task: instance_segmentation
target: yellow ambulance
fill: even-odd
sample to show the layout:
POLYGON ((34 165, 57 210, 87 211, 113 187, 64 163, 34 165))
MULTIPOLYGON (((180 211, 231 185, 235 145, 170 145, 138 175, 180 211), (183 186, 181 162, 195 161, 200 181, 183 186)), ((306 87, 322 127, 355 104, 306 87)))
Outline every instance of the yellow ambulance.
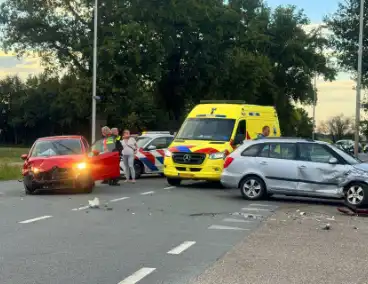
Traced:
POLYGON ((274 107, 269 106, 249 105, 244 102, 234 101, 203 101, 190 112, 177 134, 174 140, 165 153, 164 166, 164 174, 167 178, 169 184, 175 186, 180 185, 182 179, 197 180, 220 181, 221 174, 225 157, 235 149, 240 144, 245 140, 255 139, 262 134, 262 129, 266 126, 270 127, 269 137, 280 137, 280 128, 277 113, 274 107))

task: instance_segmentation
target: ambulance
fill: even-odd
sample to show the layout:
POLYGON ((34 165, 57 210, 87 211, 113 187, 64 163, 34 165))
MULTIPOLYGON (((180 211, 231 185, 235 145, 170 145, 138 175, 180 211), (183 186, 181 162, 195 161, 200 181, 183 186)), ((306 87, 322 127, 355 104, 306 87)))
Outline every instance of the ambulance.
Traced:
POLYGON ((223 167, 225 157, 230 153, 245 140, 256 139, 262 132, 263 126, 268 126, 270 130, 269 137, 281 137, 278 116, 274 107, 270 106, 249 105, 241 101, 201 101, 201 103, 193 108, 182 125, 174 140, 165 152, 164 167, 164 173, 169 184, 173 186, 179 186, 182 180, 197 180, 220 181, 221 174, 223 167))

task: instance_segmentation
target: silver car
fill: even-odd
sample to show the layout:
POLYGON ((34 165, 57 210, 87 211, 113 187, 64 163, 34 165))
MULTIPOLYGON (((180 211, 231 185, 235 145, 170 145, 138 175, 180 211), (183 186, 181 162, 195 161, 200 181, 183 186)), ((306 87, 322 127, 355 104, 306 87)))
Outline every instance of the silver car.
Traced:
POLYGON ((222 184, 226 187, 239 188, 244 198, 252 200, 261 199, 273 194, 277 194, 297 196, 329 198, 344 198, 347 204, 354 207, 361 207, 368 204, 368 164, 364 163, 336 147, 324 142, 306 139, 284 138, 268 138, 250 141, 246 141, 225 159, 224 168, 221 178, 222 184))

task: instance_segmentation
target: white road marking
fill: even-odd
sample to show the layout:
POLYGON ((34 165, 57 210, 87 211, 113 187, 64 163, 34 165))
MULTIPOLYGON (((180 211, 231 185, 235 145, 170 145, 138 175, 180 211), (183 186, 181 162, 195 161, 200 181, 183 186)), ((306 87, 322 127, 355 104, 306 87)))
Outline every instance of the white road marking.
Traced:
POLYGON ((72 209, 72 211, 79 211, 84 210, 89 208, 89 206, 85 206, 81 207, 72 209))
POLYGON ((212 229, 225 230, 248 230, 250 229, 245 229, 237 227, 224 226, 218 225, 210 225, 212 226, 208 227, 208 229, 212 229))
POLYGON ((119 198, 110 200, 110 202, 115 202, 128 199, 131 197, 121 197, 123 198, 119 198))
POLYGON ((262 207, 275 207, 273 205, 261 204, 253 203, 248 206, 252 206, 257 207, 257 206, 262 207))
POLYGON ((231 218, 226 218, 222 220, 225 222, 232 222, 237 223, 235 222, 242 223, 252 223, 252 221, 239 219, 231 218))
POLYGON ((176 186, 172 186, 164 188, 165 190, 172 189, 176 188, 176 186))
POLYGON ((139 195, 147 195, 155 193, 154 191, 147 191, 149 192, 144 192, 139 195))
POLYGON ((18 222, 21 224, 26 224, 34 222, 41 220, 47 219, 53 217, 51 216, 42 216, 40 217, 36 217, 38 218, 29 219, 24 221, 18 222))
POLYGON ((260 208, 243 208, 240 210, 245 211, 268 211, 269 213, 270 209, 260 208))
POLYGON ((168 254, 177 255, 178 255, 186 250, 192 246, 197 242, 194 241, 186 241, 184 242, 178 246, 167 252, 168 254))
POLYGON ((145 267, 140 269, 130 276, 119 282, 118 284, 134 284, 138 282, 151 273, 157 269, 155 268, 147 268, 145 267))

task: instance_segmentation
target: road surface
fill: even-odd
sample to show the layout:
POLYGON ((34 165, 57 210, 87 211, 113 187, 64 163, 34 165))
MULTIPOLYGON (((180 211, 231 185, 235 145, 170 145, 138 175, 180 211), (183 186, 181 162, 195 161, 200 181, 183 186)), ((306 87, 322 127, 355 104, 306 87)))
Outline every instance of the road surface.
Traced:
POLYGON ((122 183, 121 186, 114 187, 99 185, 92 194, 48 193, 28 197, 23 194, 22 184, 17 182, 4 182, 0 184, 0 260, 0 284, 42 284, 46 283, 61 284, 127 284, 138 283, 143 284, 168 283, 183 284, 202 272, 259 226, 266 217, 271 215, 278 206, 277 202, 252 203, 244 201, 237 190, 223 190, 213 185, 202 183, 188 184, 177 188, 168 186, 163 178, 150 177, 141 179, 135 184, 122 183), (88 209, 88 200, 98 197, 101 204, 100 209, 88 209))

